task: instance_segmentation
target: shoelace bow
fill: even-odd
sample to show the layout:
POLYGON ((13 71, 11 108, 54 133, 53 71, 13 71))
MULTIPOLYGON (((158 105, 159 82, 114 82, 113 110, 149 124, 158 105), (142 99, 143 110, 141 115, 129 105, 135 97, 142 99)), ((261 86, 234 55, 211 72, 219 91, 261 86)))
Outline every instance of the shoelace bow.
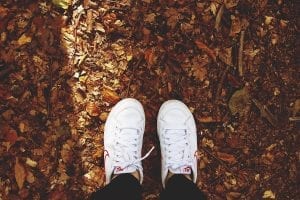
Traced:
POLYGON ((190 155, 190 151, 188 145, 189 145, 188 140, 188 136, 190 132, 186 125, 182 124, 170 124, 165 127, 164 132, 165 130, 165 137, 166 149, 167 163, 167 167, 170 167, 175 169, 184 166, 190 166, 193 161, 193 159, 190 155))
POLYGON ((118 130, 116 142, 117 143, 115 151, 116 152, 114 160, 115 164, 114 166, 116 167, 120 167, 121 169, 125 169, 126 167, 133 166, 137 168, 141 168, 141 167, 138 163, 148 157, 154 149, 154 145, 143 157, 139 158, 138 157, 138 150, 139 152, 138 146, 140 129, 128 127, 121 127, 123 128, 118 128, 118 130))

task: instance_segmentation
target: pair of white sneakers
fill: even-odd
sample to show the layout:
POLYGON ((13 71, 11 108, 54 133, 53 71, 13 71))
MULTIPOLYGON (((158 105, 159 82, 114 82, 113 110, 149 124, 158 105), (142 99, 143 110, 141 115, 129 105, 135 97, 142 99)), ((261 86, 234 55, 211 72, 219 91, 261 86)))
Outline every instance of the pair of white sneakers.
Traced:
MULTIPOLYGON (((111 182, 113 175, 137 172, 139 173, 139 180, 142 185, 143 179, 143 170, 141 161, 149 156, 154 147, 148 152, 145 156, 141 157, 141 153, 143 141, 143 136, 145 128, 145 113, 142 105, 137 99, 128 98, 122 100, 115 105, 111 111, 107 119, 104 130, 104 153, 106 180, 106 184, 111 182)), ((162 183, 165 188, 166 179, 169 172, 176 174, 182 174, 191 175, 193 182, 196 182, 197 176, 197 138, 195 121, 192 114, 186 105, 180 101, 176 100, 169 100, 162 105, 159 111, 157 122, 157 129, 160 142, 161 154, 162 159, 161 168, 162 183)))

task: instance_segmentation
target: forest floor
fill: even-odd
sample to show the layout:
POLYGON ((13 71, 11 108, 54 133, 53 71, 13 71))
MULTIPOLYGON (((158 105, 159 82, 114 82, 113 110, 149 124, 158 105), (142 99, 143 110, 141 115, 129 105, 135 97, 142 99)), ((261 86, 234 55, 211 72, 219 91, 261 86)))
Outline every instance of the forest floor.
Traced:
POLYGON ((157 147, 144 162, 143 199, 156 200, 161 190, 159 142, 156 131, 156 117, 161 104, 168 99, 179 99, 188 105, 196 118, 199 150, 198 179, 197 184, 210 200, 227 199, 300 199, 299 184, 299 163, 300 159, 299 134, 300 85, 299 80, 299 13, 300 7, 298 1, 278 0, 196 0, 117 0, 92 1, 88 0, 21 0, 0 0, 0 199, 6 200, 31 199, 87 199, 93 191, 104 186, 103 139, 103 128, 108 112, 118 100, 128 97, 136 98, 144 105, 146 116, 146 129, 144 137, 143 154, 153 146, 157 147))

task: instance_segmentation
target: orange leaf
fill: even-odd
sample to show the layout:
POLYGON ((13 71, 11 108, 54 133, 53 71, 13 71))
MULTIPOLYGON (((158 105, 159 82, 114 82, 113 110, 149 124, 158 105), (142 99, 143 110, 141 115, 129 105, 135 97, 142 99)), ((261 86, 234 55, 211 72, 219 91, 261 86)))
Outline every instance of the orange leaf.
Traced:
POLYGON ((107 88, 104 88, 103 92, 102 90, 103 100, 110 103, 117 103, 120 99, 119 95, 114 91, 107 88))
POLYGON ((215 61, 216 61, 216 55, 215 51, 211 49, 205 44, 199 40, 196 40, 195 42, 198 48, 202 50, 206 53, 215 61))
POLYGON ((16 181, 19 188, 20 189, 22 189, 24 184, 24 182, 26 178, 26 171, 24 167, 20 162, 19 164, 19 160, 17 156, 16 160, 15 167, 14 165, 15 177, 16 181))
POLYGON ((90 116, 96 117, 97 116, 101 113, 100 112, 99 108, 96 103, 92 102, 88 102, 86 106, 86 110, 90 116))
POLYGON ((155 57, 153 49, 146 49, 144 54, 146 54, 144 56, 146 61, 149 65, 153 65, 155 62, 155 57))
POLYGON ((225 162, 227 162, 231 164, 233 164, 237 162, 235 157, 233 155, 225 153, 219 152, 217 152, 217 154, 218 158, 225 162))

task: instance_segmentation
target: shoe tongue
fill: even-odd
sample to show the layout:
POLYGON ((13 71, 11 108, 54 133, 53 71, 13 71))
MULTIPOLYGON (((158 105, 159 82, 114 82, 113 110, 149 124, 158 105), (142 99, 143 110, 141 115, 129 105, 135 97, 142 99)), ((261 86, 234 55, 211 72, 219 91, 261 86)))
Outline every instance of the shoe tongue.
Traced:
POLYGON ((187 165, 179 167, 175 168, 171 167, 169 169, 172 173, 177 174, 191 174, 191 167, 187 165))
POLYGON ((124 168, 123 168, 119 166, 118 166, 116 167, 115 168, 113 172, 113 174, 121 174, 128 173, 132 173, 138 169, 134 166, 128 166, 124 168))

